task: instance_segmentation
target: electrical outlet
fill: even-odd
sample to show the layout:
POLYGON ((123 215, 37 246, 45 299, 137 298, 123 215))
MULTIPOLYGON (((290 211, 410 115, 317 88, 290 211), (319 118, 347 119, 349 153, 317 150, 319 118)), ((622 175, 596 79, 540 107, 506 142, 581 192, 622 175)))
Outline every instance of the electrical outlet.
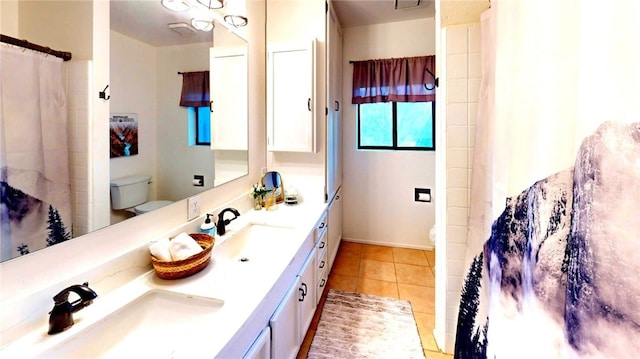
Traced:
POLYGON ((267 171, 267 167, 262 167, 261 170, 261 176, 264 176, 265 175, 267 171))
POLYGON ((200 197, 198 196, 194 196, 187 199, 188 209, 188 216, 187 220, 191 220, 200 216, 200 197))

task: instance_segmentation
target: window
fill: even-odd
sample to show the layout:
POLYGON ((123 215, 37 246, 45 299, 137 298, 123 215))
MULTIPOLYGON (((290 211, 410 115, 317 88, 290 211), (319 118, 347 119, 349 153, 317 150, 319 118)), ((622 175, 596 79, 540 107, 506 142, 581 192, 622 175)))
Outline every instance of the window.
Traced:
POLYGON ((189 107, 189 145, 204 145, 208 146, 211 142, 210 111, 210 107, 189 107))
POLYGON ((434 138, 435 128, 434 118, 435 110, 435 101, 430 102, 383 102, 358 104, 358 149, 389 150, 435 150, 435 142, 434 138))

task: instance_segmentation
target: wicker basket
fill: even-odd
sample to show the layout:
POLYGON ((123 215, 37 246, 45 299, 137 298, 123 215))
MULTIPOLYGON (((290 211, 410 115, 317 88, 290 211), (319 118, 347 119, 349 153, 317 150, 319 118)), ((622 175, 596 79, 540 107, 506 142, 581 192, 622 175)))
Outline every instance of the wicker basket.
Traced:
POLYGON ((215 241, 215 238, 207 234, 201 233, 190 233, 189 236, 193 238, 204 250, 200 252, 182 260, 174 261, 161 261, 152 256, 151 257, 152 264, 158 277, 162 279, 177 279, 187 277, 196 273, 202 270, 209 264, 211 256, 211 251, 215 241))

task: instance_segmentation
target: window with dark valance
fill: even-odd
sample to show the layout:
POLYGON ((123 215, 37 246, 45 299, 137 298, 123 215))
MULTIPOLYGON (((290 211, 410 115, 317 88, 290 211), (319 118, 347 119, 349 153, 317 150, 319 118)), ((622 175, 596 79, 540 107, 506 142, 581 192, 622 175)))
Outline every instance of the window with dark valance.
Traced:
POLYGON ((180 106, 187 107, 209 107, 210 103, 210 95, 209 88, 210 80, 209 71, 198 71, 196 72, 187 72, 183 73, 183 84, 180 102, 180 106))
POLYGON ((435 80, 431 74, 435 74, 435 55, 425 56, 357 61, 353 62, 353 89, 352 104, 359 104, 383 102, 430 102, 435 101, 435 80))

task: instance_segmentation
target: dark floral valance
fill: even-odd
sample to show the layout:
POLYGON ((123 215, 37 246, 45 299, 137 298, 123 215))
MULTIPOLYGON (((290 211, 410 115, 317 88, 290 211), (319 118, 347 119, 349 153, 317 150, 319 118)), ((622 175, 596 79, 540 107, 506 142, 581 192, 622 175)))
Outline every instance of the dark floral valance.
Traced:
POLYGON ((210 80, 209 71, 199 71, 197 72, 187 72, 183 73, 183 84, 180 102, 180 106, 187 107, 208 107, 210 104, 210 97, 209 88, 210 80))
POLYGON ((435 55, 413 57, 367 60, 353 62, 353 92, 352 103, 357 104, 395 101, 396 102, 426 102, 435 101, 435 90, 434 77, 430 74, 435 74, 435 55))

